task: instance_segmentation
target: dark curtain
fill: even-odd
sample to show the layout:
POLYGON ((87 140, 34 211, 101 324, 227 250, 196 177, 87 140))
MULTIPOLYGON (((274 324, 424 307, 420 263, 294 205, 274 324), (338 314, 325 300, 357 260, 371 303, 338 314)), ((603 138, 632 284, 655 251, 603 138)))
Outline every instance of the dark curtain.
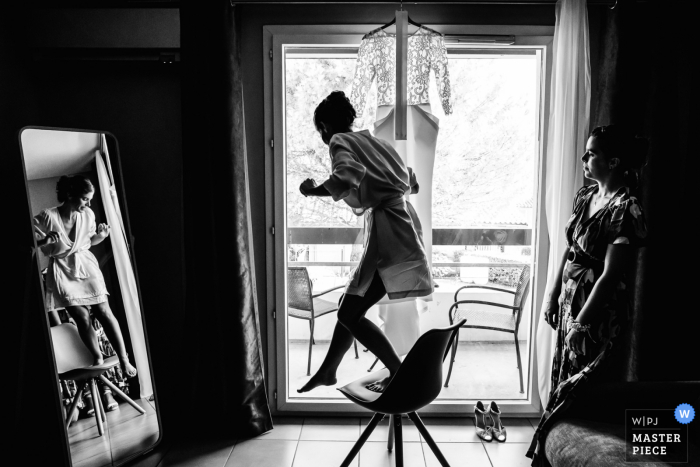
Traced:
POLYGON ((226 0, 213 2, 183 2, 182 17, 183 115, 185 256, 186 260, 186 306, 190 324, 183 338, 189 341, 183 344, 191 350, 183 365, 182 377, 189 387, 188 417, 195 427, 188 435, 216 433, 237 436, 255 436, 271 429, 272 423, 266 393, 256 295, 247 170, 240 49, 241 28, 238 10, 226 0))
POLYGON ((632 0, 619 0, 614 9, 604 6, 590 6, 592 15, 598 15, 598 62, 592 66, 599 71, 593 104, 592 127, 609 124, 630 125, 639 135, 649 137, 650 149, 637 192, 645 210, 649 234, 647 246, 638 251, 633 269, 634 283, 631 331, 624 349, 624 379, 628 381, 683 381, 700 380, 700 365, 687 363, 687 356, 697 354, 696 331, 688 324, 697 307, 694 291, 695 248, 684 226, 688 203, 692 198, 689 165, 689 131, 691 93, 690 78, 692 58, 690 31, 694 29, 689 20, 694 17, 687 8, 671 2, 643 3, 632 0))

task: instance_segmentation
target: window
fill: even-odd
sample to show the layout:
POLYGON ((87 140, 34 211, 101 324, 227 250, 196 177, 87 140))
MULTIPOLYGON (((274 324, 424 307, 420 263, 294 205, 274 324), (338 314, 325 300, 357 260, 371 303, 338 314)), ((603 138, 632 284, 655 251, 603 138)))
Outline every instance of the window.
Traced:
MULTIPOLYGON (((446 118, 437 98, 434 79, 431 83, 432 112, 440 121, 432 188, 432 270, 438 287, 421 318, 421 332, 446 325, 455 290, 466 284, 495 286, 512 290, 523 267, 528 266, 536 279, 539 249, 539 190, 541 173, 540 116, 545 45, 481 48, 447 44, 454 113, 446 118)), ((269 39, 275 54, 271 68, 271 122, 275 143, 270 164, 275 186, 272 219, 283 235, 276 235, 269 251, 274 251, 276 330, 274 356, 278 408, 285 410, 353 410, 333 386, 298 395, 295 390, 307 381, 308 355, 312 351, 311 374, 315 372, 326 352, 337 319, 334 312, 313 320, 314 344, 310 345, 310 321, 287 314, 287 268, 305 267, 316 293, 344 285, 361 257, 363 217, 356 217, 344 203, 335 203, 329 198, 302 197, 297 188, 306 177, 322 182, 331 171, 328 152, 311 121, 315 107, 331 90, 344 90, 348 96, 354 74, 357 49, 361 35, 332 36, 327 34, 300 37, 273 33, 269 39)), ((537 294, 531 294, 524 307, 518 335, 523 383, 521 394, 514 335, 486 329, 463 329, 449 386, 442 391, 435 411, 449 411, 478 399, 496 400, 503 406, 519 407, 524 411, 536 404, 531 370, 531 319, 537 294)), ((350 349, 338 372, 339 383, 351 381, 367 371, 376 358, 359 345, 359 360, 350 349)), ((466 289, 459 298, 512 304, 512 295, 485 289, 466 289)), ((363 121, 373 123, 376 99, 373 85, 363 121)), ((343 289, 333 290, 321 298, 336 304, 343 289)), ((475 310, 491 311, 502 317, 501 310, 477 305, 475 310)), ((366 316, 380 324, 375 308, 366 316)), ((451 362, 445 361, 445 376, 451 362)))

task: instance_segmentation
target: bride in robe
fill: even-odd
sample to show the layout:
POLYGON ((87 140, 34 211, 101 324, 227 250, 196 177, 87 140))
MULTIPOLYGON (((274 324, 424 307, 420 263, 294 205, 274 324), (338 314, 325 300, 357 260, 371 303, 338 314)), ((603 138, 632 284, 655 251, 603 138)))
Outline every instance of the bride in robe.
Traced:
POLYGON ((42 211, 34 217, 34 227, 37 244, 50 259, 46 281, 46 302, 48 311, 64 308, 75 322, 82 339, 94 357, 94 365, 102 364, 104 359, 98 345, 97 335, 90 322, 89 306, 93 314, 102 325, 107 336, 118 356, 123 373, 130 378, 137 374, 136 368, 130 363, 119 324, 109 306, 105 281, 96 258, 89 249, 109 236, 110 226, 103 223, 96 226, 95 215, 89 206, 96 190, 89 179, 79 175, 69 177, 63 176, 58 180, 56 192, 60 205, 42 211))

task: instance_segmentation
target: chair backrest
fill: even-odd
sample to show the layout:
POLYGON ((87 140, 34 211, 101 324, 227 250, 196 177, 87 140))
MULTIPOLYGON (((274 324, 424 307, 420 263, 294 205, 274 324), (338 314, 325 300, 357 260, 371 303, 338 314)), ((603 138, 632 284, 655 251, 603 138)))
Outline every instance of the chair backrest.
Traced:
POLYGON ((51 335, 58 374, 62 374, 75 369, 89 367, 94 363, 94 358, 89 350, 81 339, 76 326, 69 324, 62 324, 51 328, 51 335))
POLYGON ((449 327, 429 330, 420 337, 408 353, 396 374, 381 396, 383 406, 388 408, 387 413, 406 413, 415 411, 431 403, 440 393, 443 383, 442 371, 443 363, 456 336, 458 329, 467 321, 463 319, 449 327))
POLYGON ((312 287, 306 267, 288 267, 288 306, 293 308, 313 312, 312 287))
POLYGON ((530 266, 526 264, 523 268, 520 275, 515 293, 514 302, 514 307, 522 307, 526 300, 529 294, 530 270, 530 266))

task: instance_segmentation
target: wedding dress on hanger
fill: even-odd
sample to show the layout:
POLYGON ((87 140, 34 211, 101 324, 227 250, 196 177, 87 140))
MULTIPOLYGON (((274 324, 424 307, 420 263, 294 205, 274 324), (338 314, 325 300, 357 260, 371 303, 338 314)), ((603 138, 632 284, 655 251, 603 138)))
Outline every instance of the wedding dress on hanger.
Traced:
MULTIPOLYGON (((431 113, 429 94, 430 70, 434 72, 439 98, 445 115, 452 114, 452 104, 447 55, 442 35, 422 27, 408 37, 407 90, 407 137, 405 141, 395 139, 396 60, 396 36, 381 29, 372 32, 364 37, 360 46, 350 99, 358 115, 358 120, 362 126, 367 94, 372 83, 376 80, 377 92, 377 107, 376 120, 371 126, 374 136, 390 143, 416 175, 420 189, 418 194, 406 195, 414 207, 422 224, 424 244, 429 263, 432 264, 432 184, 435 153, 440 120, 431 113)), ((421 299, 390 300, 386 297, 379 302, 379 317, 383 321, 382 328, 400 356, 408 352, 420 335, 420 313, 427 311, 432 295, 421 299)))

